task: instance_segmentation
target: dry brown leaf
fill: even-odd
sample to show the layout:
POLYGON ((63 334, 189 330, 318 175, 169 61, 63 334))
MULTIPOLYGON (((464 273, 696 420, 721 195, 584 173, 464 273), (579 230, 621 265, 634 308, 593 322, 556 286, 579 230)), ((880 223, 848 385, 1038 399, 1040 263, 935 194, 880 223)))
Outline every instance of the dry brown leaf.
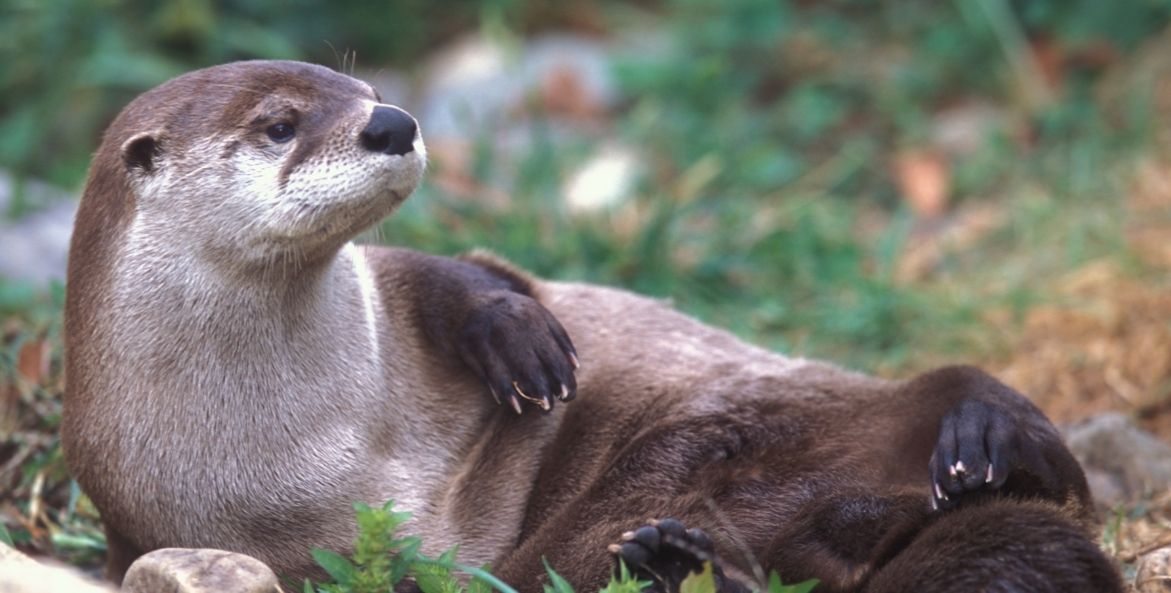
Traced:
POLYGON ((895 180, 901 195, 904 200, 917 217, 924 219, 935 219, 942 215, 946 209, 951 185, 951 168, 946 158, 932 150, 914 150, 900 153, 896 156, 892 166, 895 180))
POLYGON ((43 339, 36 339, 25 342, 20 349, 17 362, 17 368, 19 375, 31 384, 36 385, 42 384, 49 372, 50 351, 48 342, 43 339))
POLYGON ((541 82, 541 98, 543 108, 549 113, 579 119, 592 119, 602 114, 604 110, 599 98, 591 93, 588 86, 582 79, 582 75, 572 64, 560 63, 551 68, 541 82))

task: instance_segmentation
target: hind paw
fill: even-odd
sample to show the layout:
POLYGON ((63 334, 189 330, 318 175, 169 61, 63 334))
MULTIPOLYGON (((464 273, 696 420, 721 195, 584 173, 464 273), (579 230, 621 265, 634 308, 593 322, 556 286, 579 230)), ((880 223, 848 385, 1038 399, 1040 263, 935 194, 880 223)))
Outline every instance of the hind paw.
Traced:
POLYGON ((618 561, 624 562, 637 578, 653 581, 652 590, 670 593, 679 591, 680 584, 689 574, 701 572, 705 562, 711 562, 718 581, 722 580, 723 575, 716 558, 713 541, 703 530, 696 528, 687 529, 680 521, 672 518, 651 521, 647 525, 623 534, 621 543, 611 545, 609 549, 618 561))

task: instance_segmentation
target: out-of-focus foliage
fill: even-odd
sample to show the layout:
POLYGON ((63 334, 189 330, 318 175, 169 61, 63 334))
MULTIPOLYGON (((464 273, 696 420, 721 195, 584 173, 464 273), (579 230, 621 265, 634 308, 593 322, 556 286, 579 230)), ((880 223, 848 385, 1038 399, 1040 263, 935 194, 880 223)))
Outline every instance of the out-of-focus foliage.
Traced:
MULTIPOLYGON (((431 187, 385 225, 387 238, 448 253, 486 244, 543 275, 601 281, 675 299, 683 309, 776 348, 824 356, 861 367, 897 367, 911 361, 913 351, 963 351, 965 335, 936 328, 973 328, 990 307, 1016 308, 1029 301, 1027 271, 1005 281, 1013 287, 993 297, 953 286, 934 293, 895 278, 912 230, 922 227, 900 193, 892 162, 906 150, 935 147, 942 113, 952 108, 992 111, 963 153, 938 155, 949 170, 948 200, 953 204, 1012 196, 1009 215, 1021 221, 998 242, 1007 249, 1031 250, 1052 269, 1072 266, 1118 246, 1116 220, 1088 207, 1118 192, 1113 172, 1150 134, 1150 87, 1128 89, 1125 102, 1105 107, 1094 89, 1106 70, 1171 23, 1171 1, 1116 4, 1101 30, 1088 26, 1101 17, 1095 1, 1011 3, 1006 0, 938 2, 923 0, 714 1, 674 0, 660 4, 668 48, 660 57, 636 57, 620 61, 616 68, 628 103, 613 123, 585 143, 619 139, 639 148, 650 162, 646 182, 635 198, 636 231, 624 232, 614 216, 585 221, 569 215, 554 197, 588 149, 554 144, 546 128, 534 127, 531 154, 519 163, 505 163, 490 152, 477 152, 486 185, 506 166, 519 174, 507 208, 451 197, 431 187), (1045 187, 1045 205, 1025 207, 1018 193, 1045 187)), ((940 275, 966 273, 962 264, 991 254, 983 250, 939 266, 940 275)))
MULTIPOLYGON (((631 57, 614 65, 625 103, 607 124, 571 143, 555 143, 537 118, 529 153, 519 163, 500 161, 490 149, 477 150, 475 172, 487 186, 502 173, 516 177, 504 210, 425 187, 386 227, 387 238, 421 249, 449 253, 479 245, 496 249, 544 275, 615 283, 676 299, 687 310, 783 349, 840 357, 862 366, 900 362, 904 348, 931 327, 971 323, 985 304, 924 294, 896 283, 893 276, 913 220, 904 207, 891 159, 934 142, 941 112, 975 106, 995 106, 975 145, 946 158, 951 203, 1011 193, 1021 187, 1044 186, 1059 195, 1064 207, 1115 192, 1106 171, 1150 133, 1150 88, 1131 89, 1107 112, 1093 90, 1104 73, 1166 28, 1171 19, 1171 0, 1108 3, 1095 0, 666 0, 628 4, 519 0, 278 2, 274 1, 6 0, 0 20, 0 87, 0 167, 76 187, 103 126, 132 95, 180 72, 214 63, 252 57, 308 59, 346 69, 357 53, 359 64, 411 68, 437 46, 461 32, 487 25, 520 33, 559 26, 620 31, 631 10, 650 15, 667 48, 653 57, 631 57), (635 231, 617 232, 612 221, 572 219, 556 199, 566 178, 596 144, 616 138, 638 148, 650 164, 637 201, 635 231), (857 231, 873 210, 896 214, 862 243, 857 231)), ((1072 240, 1069 257, 1087 257, 1110 230, 1072 240)), ((484 130, 486 148, 499 130, 484 130)), ((1031 232, 1024 240, 1051 239, 1031 232)))
POLYGON ((249 58, 305 59, 341 68, 356 57, 366 64, 406 64, 458 31, 474 28, 482 14, 496 14, 509 9, 511 0, 459 0, 432 2, 425 0, 365 1, 259 0, 3 0, 0 4, 0 133, 0 167, 71 186, 79 182, 101 130, 124 104, 136 94, 184 71, 229 61, 249 58))

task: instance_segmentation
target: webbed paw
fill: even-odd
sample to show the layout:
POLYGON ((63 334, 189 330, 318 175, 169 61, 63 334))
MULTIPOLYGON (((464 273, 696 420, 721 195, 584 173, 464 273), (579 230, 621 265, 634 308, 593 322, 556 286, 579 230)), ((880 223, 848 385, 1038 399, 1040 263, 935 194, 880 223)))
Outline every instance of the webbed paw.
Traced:
POLYGON ((574 374, 579 365, 574 347, 567 333, 555 317, 535 299, 512 291, 501 290, 488 293, 482 302, 472 309, 463 325, 457 350, 462 359, 486 384, 495 401, 521 414, 526 402, 548 413, 556 400, 567 402, 576 397, 576 382, 574 374))
POLYGON ((608 548, 618 561, 624 562, 630 571, 638 578, 652 581, 651 590, 672 593, 679 591, 680 585, 689 574, 701 572, 705 562, 711 562, 719 590, 724 577, 716 558, 713 541, 703 530, 696 528, 687 529, 680 521, 672 518, 653 520, 638 529, 623 534, 621 543, 613 544, 608 548))

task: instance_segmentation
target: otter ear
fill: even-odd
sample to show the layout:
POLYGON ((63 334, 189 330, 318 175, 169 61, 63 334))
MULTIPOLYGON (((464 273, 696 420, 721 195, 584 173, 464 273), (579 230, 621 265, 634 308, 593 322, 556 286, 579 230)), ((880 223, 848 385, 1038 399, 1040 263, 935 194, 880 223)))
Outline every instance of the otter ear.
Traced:
POLYGON ((148 173, 153 171, 156 159, 161 153, 157 132, 142 132, 130 137, 121 147, 121 155, 128 169, 137 169, 141 172, 148 173))

